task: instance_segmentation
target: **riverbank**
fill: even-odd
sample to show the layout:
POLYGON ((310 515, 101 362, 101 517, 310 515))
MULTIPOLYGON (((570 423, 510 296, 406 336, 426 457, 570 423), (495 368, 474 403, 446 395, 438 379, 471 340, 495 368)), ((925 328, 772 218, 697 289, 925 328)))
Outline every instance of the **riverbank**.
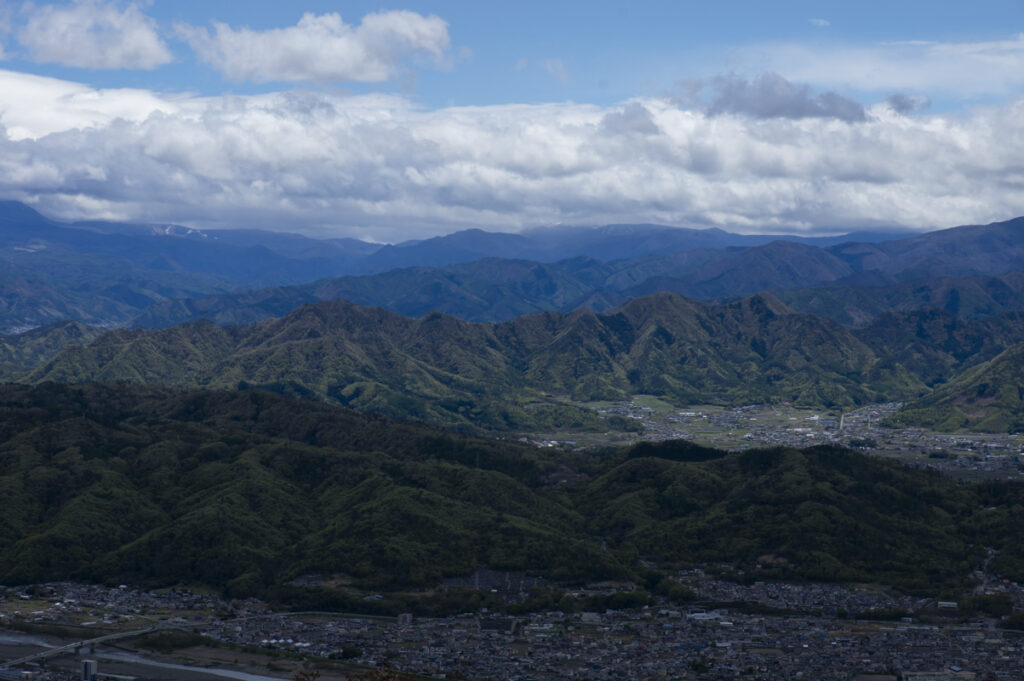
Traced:
MULTIPOLYGON (((68 653, 49 658, 44 662, 48 669, 77 673, 85 659, 96 660, 101 677, 105 674, 142 679, 174 679, 178 681, 277 681, 294 678, 295 673, 305 669, 300 659, 284 659, 274 655, 203 646, 185 648, 170 654, 158 654, 124 645, 96 647, 93 651, 80 654, 68 653)), ((16 659, 73 643, 73 639, 0 631, 0 659, 16 659)), ((343 681, 348 677, 342 673, 318 669, 322 681, 343 681)))

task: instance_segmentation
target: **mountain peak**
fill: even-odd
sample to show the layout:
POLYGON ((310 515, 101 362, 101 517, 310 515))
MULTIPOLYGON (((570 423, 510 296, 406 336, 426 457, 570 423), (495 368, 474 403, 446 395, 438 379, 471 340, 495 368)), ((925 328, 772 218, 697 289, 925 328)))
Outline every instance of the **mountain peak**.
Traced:
POLYGON ((0 201, 0 222, 27 223, 39 223, 48 224, 52 222, 46 218, 37 211, 29 206, 19 201, 8 200, 6 201, 0 201))
POLYGON ((793 312, 789 307, 773 294, 767 291, 761 291, 741 301, 743 305, 763 314, 768 313, 778 316, 792 314, 793 312))
POLYGON ((723 305, 722 308, 729 310, 737 317, 749 321, 764 321, 783 316, 794 314, 793 310, 772 294, 766 291, 761 291, 745 298, 734 300, 723 305))

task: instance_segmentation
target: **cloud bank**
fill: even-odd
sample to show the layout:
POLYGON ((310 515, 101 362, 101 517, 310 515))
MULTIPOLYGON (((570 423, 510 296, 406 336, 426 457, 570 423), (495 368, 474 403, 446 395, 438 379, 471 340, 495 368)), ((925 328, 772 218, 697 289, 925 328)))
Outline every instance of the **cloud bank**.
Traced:
POLYGON ((736 75, 721 76, 713 80, 712 87, 715 93, 708 110, 712 114, 729 113, 746 114, 759 118, 834 118, 848 122, 863 121, 867 118, 864 107, 857 102, 830 91, 814 95, 808 85, 797 85, 774 73, 765 73, 752 80, 736 75))
MULTIPOLYGON (((714 112, 684 108, 670 98, 639 99, 608 107, 572 103, 419 109, 400 96, 346 96, 318 93, 280 93, 248 97, 170 98, 132 90, 97 91, 77 84, 0 71, 0 198, 21 199, 64 218, 98 217, 184 223, 204 227, 259 227, 328 235, 350 235, 390 241, 429 236, 471 226, 507 230, 556 223, 595 224, 638 221, 776 232, 895 225, 924 228, 996 220, 1024 214, 1024 100, 958 115, 903 115, 885 101, 863 110, 863 116, 764 116, 755 105, 714 112)), ((832 105, 798 93, 796 100, 826 108, 832 105)))
POLYGON ((170 62, 173 56, 157 32, 156 22, 143 14, 137 5, 133 3, 121 8, 95 0, 76 0, 73 4, 64 6, 50 5, 26 6, 27 20, 17 36, 19 41, 36 61, 83 68, 102 69, 152 69, 170 62))
POLYGON ((446 22, 436 16, 423 16, 412 11, 396 10, 366 15, 358 26, 347 25, 336 12, 322 15, 304 14, 295 27, 258 31, 245 28, 236 29, 224 23, 213 22, 213 33, 206 28, 177 24, 177 32, 192 48, 200 59, 222 73, 227 79, 237 82, 296 82, 300 81, 323 82, 344 81, 375 82, 393 80, 405 59, 423 54, 437 62, 441 61, 450 44, 446 22))

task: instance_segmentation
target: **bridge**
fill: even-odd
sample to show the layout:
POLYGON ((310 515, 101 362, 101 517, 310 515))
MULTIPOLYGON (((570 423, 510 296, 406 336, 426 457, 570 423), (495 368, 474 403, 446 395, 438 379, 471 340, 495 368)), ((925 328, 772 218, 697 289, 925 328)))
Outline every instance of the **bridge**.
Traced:
MULTIPOLYGON (((25 664, 59 656, 63 654, 76 651, 81 648, 88 648, 104 642, 135 637, 162 630, 180 628, 175 625, 165 624, 159 624, 143 629, 112 633, 97 637, 78 641, 30 655, 0 663, 0 670, 5 670, 25 664)), ((395 621, 395 617, 388 616, 314 611, 313 611, 296 612, 272 613, 239 617, 225 623, 242 622, 249 620, 280 617, 310 616, 353 617, 389 621, 395 621)))
POLYGON ((48 649, 38 653, 0 663, 0 671, 24 664, 41 660, 75 651, 81 648, 91 647, 104 642, 140 636, 160 630, 165 627, 157 625, 145 629, 107 634, 94 638, 74 642, 60 647, 48 649))

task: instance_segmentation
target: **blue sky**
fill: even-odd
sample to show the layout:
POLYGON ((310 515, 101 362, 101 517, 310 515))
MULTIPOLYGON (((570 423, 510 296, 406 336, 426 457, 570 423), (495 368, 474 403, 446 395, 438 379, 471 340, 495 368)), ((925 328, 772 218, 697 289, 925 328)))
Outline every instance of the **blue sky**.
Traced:
MULTIPOLYGON (((922 41, 941 43, 987 43, 1013 39, 1024 30, 1024 1, 1008 0, 973 3, 931 2, 658 2, 518 2, 514 3, 410 2, 394 5, 375 2, 212 2, 158 1, 138 5, 154 21, 173 55, 173 61, 150 69, 88 69, 33 61, 31 53, 14 40, 7 38, 8 68, 89 83, 96 87, 143 87, 167 92, 194 91, 205 94, 270 92, 281 87, 281 82, 258 83, 231 81, 200 61, 173 29, 176 23, 207 27, 212 20, 261 32, 295 25, 303 14, 338 14, 346 24, 357 24, 366 14, 403 9, 446 21, 451 47, 446 65, 409 64, 402 78, 370 84, 337 81, 332 85, 354 92, 384 91, 404 94, 429 107, 570 101, 610 104, 637 96, 657 96, 674 90, 681 81, 735 71, 755 75, 759 72, 758 51, 780 45, 801 45, 811 49, 876 48, 887 43, 922 41), (565 73, 552 73, 551 62, 561 63, 565 73)), ((987 101, 1007 93, 926 92, 918 92, 950 109, 977 99, 987 101)), ((864 99, 886 94, 887 88, 865 89, 839 75, 818 74, 817 86, 841 88, 864 99)), ((18 25, 26 15, 17 3, 8 3, 8 24, 18 25)), ((305 84, 322 88, 329 83, 305 84)))
POLYGON ((1009 218, 1024 212, 1024 123, 1024 2, 658 2, 604 3, 334 2, 234 2, 78 0, 71 2, 0 3, 0 197, 24 200, 58 217, 180 222, 203 227, 255 227, 396 241, 472 227, 511 230, 548 225, 640 221, 752 231, 820 232, 883 226, 925 228, 1009 218))

